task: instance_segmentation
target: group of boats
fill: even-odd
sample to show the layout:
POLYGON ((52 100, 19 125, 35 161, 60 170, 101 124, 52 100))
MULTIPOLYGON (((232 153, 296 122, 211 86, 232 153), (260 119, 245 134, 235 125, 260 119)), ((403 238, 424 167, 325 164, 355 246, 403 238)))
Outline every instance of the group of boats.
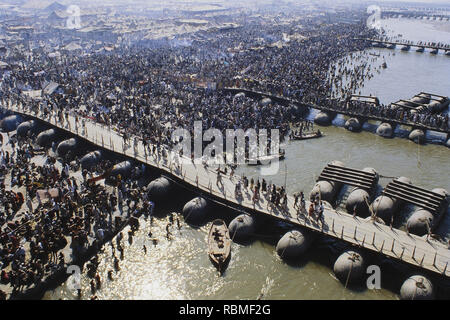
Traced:
MULTIPOLYGON (((256 158, 247 158, 247 164, 251 166, 267 164, 274 160, 283 160, 285 157, 285 150, 281 148, 279 153, 256 157, 256 158)), ((298 131, 292 130, 289 136, 290 140, 305 140, 323 137, 325 135, 319 130, 312 132, 298 133, 302 131, 298 131)))

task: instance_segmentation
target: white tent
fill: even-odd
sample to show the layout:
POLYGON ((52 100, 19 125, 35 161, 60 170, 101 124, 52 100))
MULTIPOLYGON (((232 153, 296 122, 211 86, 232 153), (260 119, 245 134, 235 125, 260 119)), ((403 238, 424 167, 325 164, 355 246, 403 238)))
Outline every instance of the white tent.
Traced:
POLYGON ((59 84, 55 82, 51 81, 53 82, 51 82, 47 85, 45 87, 43 90, 43 91, 45 94, 49 94, 49 95, 55 92, 55 91, 59 86, 59 84))

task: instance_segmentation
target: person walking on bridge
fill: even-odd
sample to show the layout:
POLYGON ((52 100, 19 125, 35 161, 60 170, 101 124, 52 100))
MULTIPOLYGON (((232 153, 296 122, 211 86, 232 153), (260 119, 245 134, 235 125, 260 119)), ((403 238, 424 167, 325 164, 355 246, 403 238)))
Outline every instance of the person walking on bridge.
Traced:
POLYGON ((219 183, 223 189, 224 186, 223 184, 222 177, 220 167, 219 165, 219 168, 217 170, 216 185, 219 186, 219 183))

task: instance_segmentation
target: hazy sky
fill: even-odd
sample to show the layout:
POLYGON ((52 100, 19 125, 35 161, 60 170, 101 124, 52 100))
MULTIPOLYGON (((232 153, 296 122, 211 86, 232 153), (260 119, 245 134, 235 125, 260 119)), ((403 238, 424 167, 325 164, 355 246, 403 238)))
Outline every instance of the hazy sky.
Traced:
MULTIPOLYGON (((134 3, 138 4, 142 3, 151 4, 161 4, 168 3, 172 4, 176 2, 190 3, 193 4, 197 3, 200 4, 210 3, 231 4, 242 3, 242 0, 179 0, 181 1, 173 0, 168 1, 166 0, 97 0, 93 2, 92 0, 18 0, 0 0, 0 3, 25 3, 25 7, 44 7, 53 2, 58 2, 65 5, 74 4, 94 4, 101 5, 102 2, 110 3, 127 3, 131 4, 134 3)), ((373 4, 388 2, 394 2, 405 3, 409 2, 429 4, 446 4, 450 5, 450 0, 372 0, 318 0, 283 0, 288 2, 309 3, 340 3, 344 2, 349 3, 349 2, 373 4)), ((253 3, 258 2, 266 4, 269 3, 276 3, 278 0, 250 0, 249 2, 253 3)))
POLYGON ((444 4, 450 4, 450 0, 377 0, 373 2, 407 2, 424 3, 430 3, 437 4, 435 3, 444 4))

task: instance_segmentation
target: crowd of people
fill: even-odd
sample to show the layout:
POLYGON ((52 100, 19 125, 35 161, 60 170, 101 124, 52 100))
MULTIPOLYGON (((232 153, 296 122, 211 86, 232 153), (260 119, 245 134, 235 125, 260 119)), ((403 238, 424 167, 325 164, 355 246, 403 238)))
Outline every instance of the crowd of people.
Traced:
POLYGON ((211 38, 207 45, 194 42, 189 46, 159 46, 155 48, 142 46, 120 47, 109 53, 95 53, 84 55, 69 54, 58 60, 48 57, 45 53, 37 52, 21 68, 12 70, 11 74, 2 81, 3 98, 23 99, 22 90, 41 90, 43 83, 56 82, 64 88, 64 94, 45 95, 43 101, 26 103, 44 104, 44 108, 59 110, 93 118, 100 122, 126 130, 128 134, 137 134, 153 144, 167 144, 172 130, 182 127, 193 130, 193 121, 203 121, 203 130, 213 127, 223 131, 227 129, 279 129, 281 138, 289 132, 289 122, 298 121, 300 116, 294 107, 282 105, 273 101, 269 104, 263 104, 248 97, 235 98, 232 94, 219 90, 206 90, 198 87, 199 81, 215 83, 219 87, 239 85, 264 91, 278 93, 304 101, 320 102, 330 95, 328 72, 331 63, 350 52, 364 48, 363 44, 352 39, 360 33, 372 33, 362 24, 336 24, 322 25, 312 19, 308 25, 297 31, 297 22, 286 25, 262 25, 254 22, 237 29, 222 33, 215 39, 211 38), (294 35, 299 32, 305 37, 301 41, 293 40, 286 42, 281 46, 271 46, 271 42, 282 41, 282 33, 294 35), (263 49, 253 50, 258 44, 263 49))
POLYGON ((124 222, 143 214, 148 215, 151 202, 147 201, 144 190, 133 179, 125 179, 120 176, 113 180, 113 186, 91 183, 90 178, 95 175, 102 175, 112 164, 106 159, 86 172, 79 170, 80 165, 78 157, 70 164, 65 162, 63 158, 57 161, 50 150, 49 154, 37 148, 30 136, 23 137, 15 135, 0 145, 0 170, 1 174, 0 187, 0 256, 1 282, 0 296, 3 300, 9 295, 14 295, 39 283, 58 270, 65 270, 69 263, 76 261, 94 249, 94 253, 106 239, 119 231, 124 222))
MULTIPOLYGON (((342 58, 365 47, 366 43, 353 39, 362 34, 369 36, 374 32, 362 24, 331 24, 323 26, 311 21, 307 28, 297 30, 296 24, 281 25, 260 25, 253 23, 239 29, 220 34, 216 39, 212 38, 208 44, 192 42, 190 46, 159 46, 155 48, 143 46, 121 47, 110 53, 95 53, 83 55, 68 54, 58 61, 38 52, 19 69, 14 69, 2 82, 3 98, 25 99, 21 91, 41 89, 43 84, 52 81, 61 85, 65 89, 63 94, 44 95, 43 101, 26 101, 25 104, 42 104, 44 109, 62 110, 71 113, 92 118, 98 121, 121 129, 129 135, 137 134, 153 145, 169 144, 171 131, 181 127, 193 130, 193 121, 202 121, 204 130, 213 127, 223 131, 227 129, 279 129, 281 138, 289 133, 289 122, 297 121, 302 117, 295 107, 282 105, 276 102, 265 104, 245 96, 236 97, 224 91, 199 88, 199 82, 213 83, 218 87, 240 87, 280 95, 300 101, 313 103, 338 110, 347 107, 344 101, 334 98, 339 91, 339 97, 347 97, 358 89, 371 74, 367 62, 360 67, 348 68, 348 61, 342 58), (299 31, 304 39, 286 41, 280 36, 284 33, 295 35, 299 31), (279 46, 270 46, 276 40, 283 43, 279 46)), ((440 127, 446 125, 439 115, 421 116, 408 117, 412 121, 440 127)), ((397 116, 387 107, 365 110, 389 116, 397 116)), ((356 55, 349 59, 358 59, 356 55)))
MULTIPOLYGON (((288 204, 288 195, 284 186, 278 186, 270 182, 268 183, 263 177, 262 180, 251 178, 249 180, 247 176, 244 175, 238 178, 235 184, 235 196, 238 200, 243 198, 242 192, 250 193, 253 204, 261 203, 260 202, 265 200, 267 204, 266 209, 270 212, 285 214, 289 213, 288 204)), ((293 207, 297 212, 297 216, 298 220, 302 216, 315 219, 317 221, 321 220, 324 209, 323 201, 320 199, 320 195, 318 193, 310 197, 310 206, 306 209, 306 203, 303 191, 293 193, 294 200, 293 207)))

